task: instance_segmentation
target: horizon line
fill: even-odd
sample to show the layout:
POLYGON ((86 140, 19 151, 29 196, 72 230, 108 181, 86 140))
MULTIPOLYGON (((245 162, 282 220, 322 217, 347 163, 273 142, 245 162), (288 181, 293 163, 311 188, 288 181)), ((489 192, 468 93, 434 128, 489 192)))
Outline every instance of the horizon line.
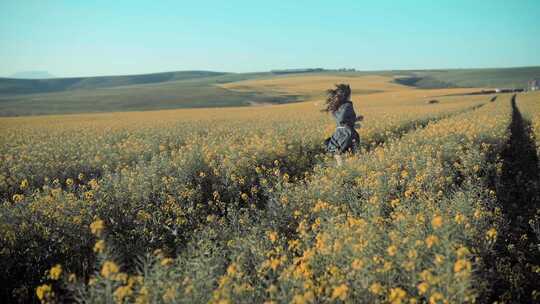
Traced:
MULTIPOLYGON (((184 72, 207 72, 227 74, 246 74, 269 73, 277 71, 286 71, 318 69, 322 69, 321 72, 328 71, 334 71, 339 72, 339 70, 348 69, 353 71, 342 71, 345 72, 373 72, 412 71, 436 71, 441 70, 445 71, 454 70, 479 70, 502 69, 536 68, 540 68, 540 64, 538 65, 501 66, 495 67, 470 67, 448 68, 420 68, 372 69, 364 70, 352 67, 330 68, 313 67, 299 68, 293 68, 275 69, 263 71, 237 72, 229 72, 225 71, 197 69, 179 70, 173 70, 157 72, 153 72, 126 74, 109 74, 86 76, 64 76, 44 78, 21 78, 6 76, 0 76, 0 79, 32 80, 70 79, 77 78, 88 78, 111 77, 122 77, 146 75, 151 75, 184 72)), ((33 72, 37 71, 27 70, 29 71, 21 71, 15 73, 33 72)), ((50 72, 46 70, 39 70, 39 72, 50 72)))

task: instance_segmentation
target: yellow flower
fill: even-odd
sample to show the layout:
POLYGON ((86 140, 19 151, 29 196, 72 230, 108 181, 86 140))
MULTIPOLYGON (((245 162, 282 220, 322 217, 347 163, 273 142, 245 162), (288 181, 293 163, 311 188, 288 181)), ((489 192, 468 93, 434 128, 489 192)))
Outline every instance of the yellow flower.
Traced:
POLYGON ((98 240, 95 244, 93 250, 94 252, 99 253, 103 253, 103 252, 105 249, 105 241, 103 240, 98 240))
POLYGON ((415 259, 418 257, 418 254, 416 250, 412 249, 408 251, 408 256, 409 258, 414 260, 415 259))
POLYGON ((119 271, 119 268, 114 262, 110 261, 105 261, 100 272, 103 277, 108 278, 115 274, 119 271))
POLYGON ((391 207, 396 208, 400 203, 400 199, 398 198, 395 199, 390 202, 391 207))
POLYGON ((458 259, 454 264, 454 272, 457 274, 462 274, 462 273, 466 274, 470 272, 472 268, 472 266, 470 262, 468 260, 464 259, 458 259))
POLYGON ((469 254, 470 252, 468 248, 466 247, 460 247, 460 248, 456 250, 457 257, 460 258, 461 258, 469 254))
POLYGON ((275 271, 279 266, 281 263, 279 259, 277 258, 271 258, 269 264, 270 262, 270 268, 275 271))
POLYGON ((71 186, 72 186, 74 182, 73 179, 69 178, 67 179, 66 180, 66 185, 71 186))
POLYGON ((439 301, 444 299, 443 295, 437 291, 430 296, 429 301, 430 304, 437 304, 439 301))
POLYGON ((497 230, 494 228, 489 229, 486 233, 486 239, 489 241, 494 241, 497 237, 497 230))
POLYGON ((23 190, 27 188, 29 184, 27 179, 23 179, 20 184, 20 189, 23 190))
POLYGON ((100 219, 99 219, 97 220, 96 220, 90 224, 90 227, 92 234, 96 235, 100 235, 104 228, 105 228, 104 221, 100 219))
POLYGON ((474 217, 477 219, 479 219, 482 215, 482 211, 480 209, 476 209, 474 213, 474 217))
POLYGON ((359 270, 364 266, 364 262, 363 261, 359 259, 354 259, 356 260, 353 260, 352 264, 352 268, 355 270, 359 270))
POLYGON ((401 304, 404 299, 405 299, 407 294, 406 293, 404 290, 398 287, 399 288, 392 288, 390 291, 389 299, 388 299, 390 303, 395 304, 401 304))
POLYGON ((242 200, 247 201, 248 201, 249 197, 246 193, 242 193, 241 196, 242 200))
POLYGON ((460 224, 464 222, 465 218, 463 214, 459 213, 457 213, 454 218, 454 221, 458 224, 460 224))
POLYGON ((382 292, 383 287, 382 286, 380 283, 374 282, 376 283, 371 284, 370 288, 369 286, 369 291, 374 294, 377 295, 381 294, 382 292))
POLYGON ((389 256, 394 256, 397 252, 397 247, 394 245, 392 245, 387 248, 387 252, 389 256))
POLYGON ((437 236, 433 235, 429 235, 426 239, 425 241, 428 248, 430 248, 434 245, 438 243, 439 240, 437 236))
POLYGON ((411 198, 413 195, 414 194, 414 190, 410 189, 409 189, 407 190, 406 190, 404 194, 406 198, 411 198))
POLYGON ((444 256, 439 254, 436 254, 435 257, 435 263, 438 264, 438 265, 443 263, 444 261, 444 256))
POLYGON ((434 217, 431 222, 433 228, 436 229, 437 229, 441 227, 443 223, 443 220, 442 216, 438 215, 434 217))
POLYGON ((274 231, 268 233, 268 238, 270 239, 272 243, 276 242, 276 241, 278 238, 278 234, 274 231))
POLYGON ((99 185, 96 179, 91 179, 88 183, 93 191, 94 190, 95 190, 99 188, 99 185))
POLYGON ((52 297, 54 294, 52 290, 52 288, 50 284, 46 284, 39 286, 36 290, 36 294, 39 300, 42 301, 46 300, 48 298, 52 297))
POLYGON ((94 195, 93 191, 86 191, 82 194, 84 195, 84 199, 87 200, 92 200, 94 196, 94 195))
POLYGON ((230 276, 234 277, 238 272, 238 270, 235 264, 236 263, 233 263, 229 265, 227 269, 227 274, 230 276))
POLYGON ((49 272, 49 275, 50 279, 54 280, 58 280, 60 277, 62 273, 62 266, 59 264, 57 264, 51 268, 49 272))
POLYGON ((419 284, 418 283, 417 288, 418 290, 420 295, 421 295, 425 294, 428 290, 429 288, 429 284, 425 282, 423 282, 419 284))
POLYGON ((125 286, 121 286, 116 289, 113 294, 115 299, 117 303, 123 303, 124 299, 132 294, 132 291, 131 286, 127 285, 125 286))
POLYGON ((12 198, 15 203, 19 203, 20 202, 24 199, 24 195, 22 194, 14 194, 12 198))
POLYGON ((347 285, 346 284, 342 284, 339 286, 334 288, 332 294, 331 298, 332 300, 339 299, 343 301, 347 298, 348 291, 349 289, 347 285))
POLYGON ((165 258, 161 260, 161 263, 160 261, 161 266, 168 266, 170 265, 175 261, 171 258, 165 258))

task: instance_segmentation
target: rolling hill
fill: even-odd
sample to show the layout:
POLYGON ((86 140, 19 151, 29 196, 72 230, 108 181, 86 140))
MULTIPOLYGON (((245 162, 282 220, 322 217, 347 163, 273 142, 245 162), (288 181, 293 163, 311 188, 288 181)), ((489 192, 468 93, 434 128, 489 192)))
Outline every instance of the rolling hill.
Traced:
POLYGON ((205 71, 186 71, 119 76, 85 77, 45 79, 24 79, 0 78, 0 116, 10 116, 98 112, 155 110, 160 109, 212 107, 246 106, 256 104, 279 104, 321 98, 325 89, 338 82, 350 82, 355 94, 368 94, 387 91, 397 88, 423 89, 444 88, 499 87, 525 87, 529 79, 540 78, 540 66, 520 68, 436 70, 380 71, 333 71, 317 69, 311 72, 293 73, 266 72, 256 73, 232 73, 205 71))

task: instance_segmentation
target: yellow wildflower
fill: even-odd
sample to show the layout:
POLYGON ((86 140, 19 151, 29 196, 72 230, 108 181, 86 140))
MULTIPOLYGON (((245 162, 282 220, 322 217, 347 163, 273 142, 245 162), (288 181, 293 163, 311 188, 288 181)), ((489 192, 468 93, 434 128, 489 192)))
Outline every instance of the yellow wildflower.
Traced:
POLYGON ((402 289, 398 287, 399 288, 392 288, 390 291, 389 297, 388 299, 390 303, 395 304, 401 304, 402 302, 406 297, 407 293, 402 289))
POLYGON ((36 288, 36 294, 39 300, 42 301, 46 300, 47 298, 51 298, 54 294, 52 290, 52 286, 49 284, 44 284, 36 288))
POLYGON ((23 190, 27 188, 29 184, 27 179, 23 179, 20 184, 20 189, 23 190))
POLYGON ((272 243, 276 242, 276 241, 278 238, 278 234, 274 231, 268 233, 268 237, 272 243))
POLYGON ((497 230, 494 228, 489 229, 486 233, 486 239, 489 241, 494 241, 497 237, 497 230))
POLYGON ((467 247, 460 247, 460 248, 456 250, 457 257, 460 258, 461 258, 469 254, 470 252, 467 247))
POLYGON ((472 266, 471 267, 471 263, 468 260, 464 259, 460 259, 456 261, 454 265, 454 271, 455 273, 459 273, 463 271, 470 271, 472 266))
POLYGON ((49 271, 49 278, 53 280, 58 280, 60 277, 62 273, 62 267, 60 264, 56 264, 56 265, 52 267, 49 271))
POLYGON ((334 288, 332 294, 331 298, 332 300, 339 299, 343 301, 347 298, 348 291, 349 289, 347 285, 346 284, 342 284, 339 286, 334 288))
POLYGON ((93 250, 94 252, 99 253, 103 253, 103 252, 105 249, 105 241, 103 240, 98 240, 95 244, 93 250))
POLYGON ((383 287, 382 286, 380 283, 376 282, 370 285, 372 286, 369 287, 369 291, 374 294, 376 295, 380 295, 382 292, 383 287))
POLYGON ((425 242, 427 247, 430 248, 434 245, 437 244, 439 240, 437 236, 433 235, 429 235, 426 239, 425 242))
POLYGON ((457 213, 454 218, 454 221, 458 224, 460 224, 464 222, 465 218, 463 214, 459 213, 457 213))
POLYGON ((431 222, 433 228, 436 229, 437 229, 441 227, 443 223, 443 220, 442 216, 438 215, 434 217, 431 222))
POLYGON ((124 299, 132 294, 132 291, 131 286, 127 285, 123 286, 121 286, 116 289, 113 294, 114 297, 116 302, 119 303, 123 303, 124 299))
POLYGON ((172 258, 165 258, 160 261, 161 266, 167 266, 171 265, 174 261, 172 258))
POLYGON ((110 261, 105 261, 100 272, 103 277, 108 278, 115 274, 119 271, 119 268, 114 262, 110 261))
POLYGON ((356 260, 353 260, 352 264, 352 268, 355 270, 359 270, 363 267, 364 263, 363 261, 359 259, 354 259, 356 260))
POLYGON ((249 197, 246 193, 242 193, 241 196, 242 200, 247 201, 248 201, 249 197))
POLYGON ((428 290, 429 288, 429 284, 425 282, 423 282, 419 284, 418 283, 417 288, 418 290, 420 295, 421 295, 425 294, 428 290))
POLYGON ((24 195, 22 194, 14 194, 12 198, 15 203, 19 203, 20 202, 24 199, 24 195))
POLYGON ((429 301, 430 304, 437 304, 439 301, 444 299, 443 295, 437 291, 430 296, 429 301))
POLYGON ((104 228, 105 228, 104 221, 100 219, 99 219, 97 220, 96 220, 90 224, 90 227, 92 234, 96 235, 100 235, 104 228))
POLYGON ((398 249, 397 248, 395 245, 392 245, 387 248, 387 252, 389 256, 394 256, 397 252, 398 249))

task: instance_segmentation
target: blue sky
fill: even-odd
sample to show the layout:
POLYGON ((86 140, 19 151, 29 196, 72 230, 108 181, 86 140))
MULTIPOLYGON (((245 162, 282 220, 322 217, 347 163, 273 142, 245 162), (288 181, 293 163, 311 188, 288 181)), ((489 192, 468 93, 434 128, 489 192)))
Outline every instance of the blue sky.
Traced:
POLYGON ((540 0, 438 1, 353 1, 302 1, 203 1, 50 1, 0 0, 0 76, 6 76, 19 71, 45 70, 57 76, 82 76, 128 74, 181 70, 209 70, 239 72, 264 71, 272 69, 313 67, 336 68, 345 67, 367 70, 488 67, 498 67, 540 65, 540 0))

